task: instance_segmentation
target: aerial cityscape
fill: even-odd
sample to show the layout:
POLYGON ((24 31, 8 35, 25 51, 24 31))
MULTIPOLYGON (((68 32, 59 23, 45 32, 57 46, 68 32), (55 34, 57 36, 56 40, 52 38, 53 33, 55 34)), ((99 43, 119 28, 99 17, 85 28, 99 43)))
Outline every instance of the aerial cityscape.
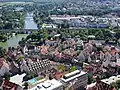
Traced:
POLYGON ((0 0, 0 90, 120 90, 120 0, 0 0))

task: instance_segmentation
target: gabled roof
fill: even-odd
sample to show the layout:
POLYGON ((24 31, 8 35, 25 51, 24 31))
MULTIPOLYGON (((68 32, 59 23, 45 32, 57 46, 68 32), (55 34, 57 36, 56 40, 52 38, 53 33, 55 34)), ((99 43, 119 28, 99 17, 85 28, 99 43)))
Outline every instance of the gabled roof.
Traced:
POLYGON ((88 90, 117 90, 115 88, 110 85, 107 84, 101 81, 97 83, 96 82, 96 86, 95 84, 94 86, 87 89, 88 90))

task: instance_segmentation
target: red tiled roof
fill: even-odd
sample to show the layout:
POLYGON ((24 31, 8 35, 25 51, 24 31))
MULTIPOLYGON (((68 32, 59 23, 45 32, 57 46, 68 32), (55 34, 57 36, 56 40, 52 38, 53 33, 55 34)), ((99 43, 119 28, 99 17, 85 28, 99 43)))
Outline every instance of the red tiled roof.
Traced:
POLYGON ((63 75, 62 73, 58 72, 55 74, 56 79, 60 79, 63 75))
POLYGON ((115 47, 111 47, 111 50, 115 50, 116 48, 115 47))
POLYGON ((110 52, 105 52, 105 55, 108 55, 109 53, 110 52))
POLYGON ((111 55, 115 55, 117 51, 115 50, 111 50, 111 55))
POLYGON ((17 87, 18 85, 7 80, 5 80, 3 84, 3 90, 17 90, 17 87))
POLYGON ((42 50, 41 48, 41 53, 43 54, 47 54, 47 49, 43 48, 42 50))
POLYGON ((97 83, 96 84, 96 85, 86 90, 117 90, 115 88, 101 81, 97 83))
POLYGON ((56 56, 57 57, 61 57, 61 55, 57 50, 55 54, 56 56))
POLYGON ((120 63, 118 63, 115 65, 120 67, 120 63))

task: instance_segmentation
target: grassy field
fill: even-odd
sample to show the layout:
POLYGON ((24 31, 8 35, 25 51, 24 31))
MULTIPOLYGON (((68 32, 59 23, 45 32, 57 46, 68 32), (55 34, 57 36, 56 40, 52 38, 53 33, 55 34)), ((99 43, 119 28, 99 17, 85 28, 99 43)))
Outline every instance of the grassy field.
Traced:
POLYGON ((12 47, 17 47, 18 45, 18 43, 21 39, 26 37, 28 35, 26 34, 19 34, 16 36, 14 36, 5 42, 0 42, 0 47, 6 48, 10 47, 14 46, 12 47))

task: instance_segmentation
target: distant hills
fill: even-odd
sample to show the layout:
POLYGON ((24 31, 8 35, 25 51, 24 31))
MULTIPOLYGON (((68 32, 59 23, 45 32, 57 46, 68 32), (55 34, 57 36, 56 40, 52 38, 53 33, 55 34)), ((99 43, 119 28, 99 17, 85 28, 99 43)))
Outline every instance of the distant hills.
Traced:
POLYGON ((32 0, 0 0, 0 2, 23 2, 30 1, 34 1, 32 0))
MULTIPOLYGON (((30 2, 28 1, 32 2, 30 1, 37 2, 62 2, 69 1, 67 0, 0 0, 0 2, 30 2)), ((90 0, 91 1, 99 2, 108 1, 114 1, 112 0, 90 0)), ((70 1, 74 2, 85 1, 90 1, 88 0, 69 0, 70 1)))
POLYGON ((68 0, 0 0, 0 4, 2 2, 30 2, 43 3, 49 3, 47 2, 54 3, 62 3, 68 0))
POLYGON ((4 2, 9 1, 11 0, 0 0, 0 2, 4 2))

